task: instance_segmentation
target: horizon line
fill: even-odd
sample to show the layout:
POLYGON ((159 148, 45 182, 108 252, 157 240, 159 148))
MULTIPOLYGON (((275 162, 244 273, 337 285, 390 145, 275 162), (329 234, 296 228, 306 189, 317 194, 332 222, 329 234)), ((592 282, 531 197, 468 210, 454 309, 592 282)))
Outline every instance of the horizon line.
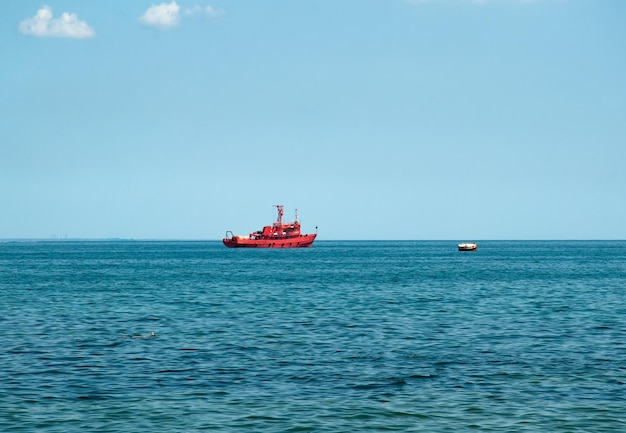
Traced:
MULTIPOLYGON (((221 242, 222 238, 208 239, 186 238, 128 238, 114 237, 92 238, 41 238, 17 237, 15 238, 0 238, 0 242, 221 242)), ((550 239, 544 238, 486 238, 484 239, 473 239, 471 242, 512 242, 510 241, 545 242, 570 241, 574 242, 597 241, 626 241, 626 239, 616 238, 554 238, 550 239)), ((470 242, 469 239, 462 240, 455 238, 441 238, 439 239, 317 239, 316 242, 470 242)))

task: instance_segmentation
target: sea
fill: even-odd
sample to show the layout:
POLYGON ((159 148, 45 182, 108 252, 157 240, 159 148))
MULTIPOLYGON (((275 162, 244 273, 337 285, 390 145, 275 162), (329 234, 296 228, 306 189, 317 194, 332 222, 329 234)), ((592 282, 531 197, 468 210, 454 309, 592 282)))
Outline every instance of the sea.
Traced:
POLYGON ((479 241, 477 252, 459 252, 455 241, 318 241, 308 249, 227 249, 219 241, 0 241, 0 432, 8 432, 348 432, 626 432, 626 241, 479 241))

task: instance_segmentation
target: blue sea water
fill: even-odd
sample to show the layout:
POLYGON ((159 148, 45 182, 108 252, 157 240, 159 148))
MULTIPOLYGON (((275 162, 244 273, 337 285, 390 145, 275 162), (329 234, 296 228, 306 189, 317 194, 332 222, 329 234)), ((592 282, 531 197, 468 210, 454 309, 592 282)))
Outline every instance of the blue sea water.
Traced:
POLYGON ((366 431, 431 432, 493 431, 520 432, 626 432, 626 242, 480 242, 478 252, 457 252, 455 242, 434 241, 376 242, 317 241, 312 248, 283 250, 227 249, 218 242, 55 242, 0 242, 0 431, 5 432, 357 432, 366 431))

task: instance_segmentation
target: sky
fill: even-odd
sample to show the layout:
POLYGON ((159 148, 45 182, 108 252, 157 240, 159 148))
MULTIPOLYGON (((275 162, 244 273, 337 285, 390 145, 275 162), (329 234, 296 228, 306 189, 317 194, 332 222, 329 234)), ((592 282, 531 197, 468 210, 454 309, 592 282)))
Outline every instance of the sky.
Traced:
POLYGON ((292 220, 297 208, 304 233, 318 230, 318 240, 626 239, 626 0, 181 0, 160 2, 140 0, 22 0, 3 3, 0 10, 0 239, 30 238, 221 239, 227 230, 245 235, 275 221, 277 203, 285 206, 285 220, 292 220))

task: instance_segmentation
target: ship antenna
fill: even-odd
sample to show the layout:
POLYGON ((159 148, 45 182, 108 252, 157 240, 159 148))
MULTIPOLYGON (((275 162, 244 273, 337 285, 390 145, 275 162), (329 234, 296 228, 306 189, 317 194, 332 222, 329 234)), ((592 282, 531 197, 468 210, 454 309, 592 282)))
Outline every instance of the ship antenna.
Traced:
POLYGON ((296 207, 295 212, 295 221, 297 224, 298 220, 298 211, 296 207))

